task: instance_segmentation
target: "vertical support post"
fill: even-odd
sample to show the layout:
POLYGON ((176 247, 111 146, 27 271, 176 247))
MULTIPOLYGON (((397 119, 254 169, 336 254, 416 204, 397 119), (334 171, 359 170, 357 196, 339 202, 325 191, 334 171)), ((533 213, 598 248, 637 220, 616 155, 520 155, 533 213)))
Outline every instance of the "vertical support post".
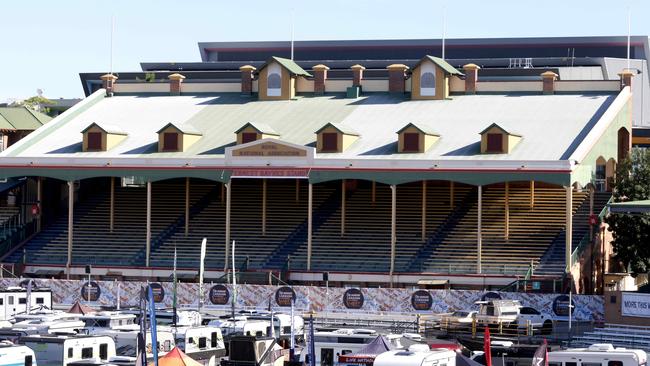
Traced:
POLYGON ((455 196, 455 185, 454 181, 450 181, 450 203, 449 201, 450 209, 452 209, 453 211, 455 199, 454 194, 455 196))
POLYGON ((224 204, 225 200, 225 183, 221 183, 221 196, 220 194, 221 203, 224 204))
POLYGON ((477 224, 477 272, 478 274, 482 273, 482 186, 478 186, 478 201, 477 224))
POLYGON ((530 180, 530 201, 529 206, 530 210, 534 209, 535 199, 535 181, 530 180))
POLYGON ((267 206, 266 208, 267 202, 267 181, 265 177, 262 181, 262 236, 266 236, 266 216, 267 206))
POLYGON ((565 270, 567 274, 571 272, 571 265, 572 243, 572 217, 573 213, 572 194, 572 186, 567 186, 569 187, 565 187, 566 195, 566 210, 565 214, 566 222, 565 248, 565 258, 566 270, 565 270))
POLYGON ((109 223, 109 229, 111 233, 113 232, 114 228, 114 218, 115 192, 115 178, 111 176, 110 187, 110 192, 109 223))
POLYGON ((391 243, 390 266, 390 276, 391 288, 393 284, 393 276, 395 263, 396 249, 396 185, 390 185, 391 191, 391 243))
POLYGON ((374 181, 372 181, 372 186, 371 199, 371 203, 374 204, 376 203, 376 182, 374 181))
POLYGON ((189 218, 190 196, 190 178, 186 176, 185 195, 185 236, 187 237, 189 233, 189 218))
POLYGON ((295 183, 295 201, 298 202, 299 202, 300 186, 300 179, 296 178, 295 183))
POLYGON ((423 179, 422 184, 422 222, 421 235, 421 239, 423 242, 426 238, 426 227, 427 221, 426 223, 427 205, 427 181, 423 179))
POLYGON ((42 222, 42 177, 38 177, 37 180, 37 200, 38 214, 36 220, 37 220, 36 224, 36 228, 37 232, 41 232, 42 222))
POLYGON ((311 269, 312 244, 312 229, 313 229, 312 225, 312 221, 313 188, 313 184, 309 182, 308 187, 308 213, 307 244, 307 270, 310 271, 311 269))
POLYGON ((506 240, 507 239, 509 238, 509 231, 510 227, 509 222, 510 215, 509 204, 509 182, 506 182, 505 185, 505 215, 505 230, 504 235, 506 240))
POLYGON ((151 203, 152 199, 151 194, 151 190, 152 186, 151 181, 147 181, 147 185, 146 188, 147 192, 146 209, 146 254, 145 263, 146 267, 149 267, 150 261, 151 239, 151 203))
POLYGON ((67 261, 66 266, 67 278, 70 279, 70 268, 72 261, 73 237, 73 221, 74 217, 73 213, 74 207, 74 181, 68 181, 68 236, 67 261))
POLYGON ((346 180, 344 179, 340 182, 342 183, 341 188, 342 195, 341 198, 341 222, 340 235, 342 238, 345 234, 346 209, 346 180))
POLYGON ((228 263, 230 244, 230 238, 231 232, 230 234, 231 214, 231 188, 232 181, 223 184, 226 196, 225 199, 226 206, 225 231, 225 245, 226 251, 225 249, 224 271, 228 269, 228 263))

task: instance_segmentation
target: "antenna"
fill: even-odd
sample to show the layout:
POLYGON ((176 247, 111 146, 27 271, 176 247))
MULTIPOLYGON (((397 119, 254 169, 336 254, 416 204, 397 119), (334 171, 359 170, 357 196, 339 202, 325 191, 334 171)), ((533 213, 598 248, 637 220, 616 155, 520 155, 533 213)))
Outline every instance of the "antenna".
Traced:
POLYGON ((445 57, 445 47, 446 27, 446 7, 447 6, 443 7, 443 16, 442 35, 442 57, 441 57, 444 61, 445 57))
POLYGON ((115 20, 115 16, 113 14, 111 17, 110 39, 110 59, 109 70, 109 74, 112 74, 113 68, 113 45, 115 20))
POLYGON ((295 59, 294 58, 294 41, 295 21, 295 11, 293 8, 292 10, 291 17, 292 15, 291 24, 291 60, 295 59))
POLYGON ((631 6, 628 6, 628 25, 627 46, 627 69, 629 72, 630 68, 630 59, 631 39, 631 6))

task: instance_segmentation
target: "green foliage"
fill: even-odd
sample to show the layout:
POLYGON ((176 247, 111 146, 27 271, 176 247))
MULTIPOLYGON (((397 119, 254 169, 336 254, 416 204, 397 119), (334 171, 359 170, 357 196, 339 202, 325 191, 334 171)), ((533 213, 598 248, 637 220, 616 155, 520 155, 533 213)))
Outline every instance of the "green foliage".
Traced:
MULTIPOLYGON (((612 245, 614 250, 615 258, 623 262, 626 268, 630 268, 632 273, 645 273, 650 271, 650 214, 639 214, 635 215, 625 214, 612 214, 605 218, 613 237, 612 245)), ((634 149, 630 158, 619 163, 613 186, 613 192, 614 202, 620 202, 650 199, 650 149, 634 149)))
POLYGON ((40 112, 42 113, 49 114, 50 108, 46 106, 51 106, 56 104, 56 102, 48 99, 39 95, 37 95, 26 99, 22 101, 17 103, 17 105, 25 107, 34 111, 40 112))

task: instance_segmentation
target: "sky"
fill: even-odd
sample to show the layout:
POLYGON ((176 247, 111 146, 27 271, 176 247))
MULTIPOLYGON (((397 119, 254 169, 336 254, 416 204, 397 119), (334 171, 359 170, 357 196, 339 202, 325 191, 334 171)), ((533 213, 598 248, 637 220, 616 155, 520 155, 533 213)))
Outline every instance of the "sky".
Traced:
POLYGON ((111 17, 115 18, 113 62, 113 71, 140 71, 140 62, 185 62, 200 61, 197 41, 273 41, 290 39, 292 14, 295 20, 295 40, 434 38, 442 36, 443 13, 446 14, 446 38, 527 37, 627 35, 628 8, 632 10, 631 35, 650 35, 650 0, 644 0, 463 0, 413 0, 402 2, 391 0, 330 0, 326 1, 268 0, 227 1, 215 0, 34 0, 28 1, 0 0, 0 38, 0 101, 25 98, 36 94, 36 89, 42 89, 46 98, 61 98, 84 97, 78 73, 83 72, 108 72, 110 65, 111 17))

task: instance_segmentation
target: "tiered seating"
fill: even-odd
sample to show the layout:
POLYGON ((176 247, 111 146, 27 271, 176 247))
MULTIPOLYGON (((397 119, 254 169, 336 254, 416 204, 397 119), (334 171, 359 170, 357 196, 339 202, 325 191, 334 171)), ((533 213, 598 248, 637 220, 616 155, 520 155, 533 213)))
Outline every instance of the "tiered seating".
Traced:
POLYGON ((572 346, 577 347, 586 347, 593 344, 600 343, 609 343, 616 347, 622 347, 630 349, 641 349, 650 352, 650 327, 642 326, 637 326, 617 324, 611 324, 607 323, 601 328, 596 328, 592 331, 585 332, 580 336, 574 337, 572 341, 572 346))
MULTIPOLYGON (((535 188, 535 207, 530 210, 530 192, 528 187, 512 185, 509 190, 510 221, 509 236, 505 238, 505 189, 503 185, 483 188, 482 215, 482 273, 524 273, 532 262, 536 265, 564 226, 565 194, 563 188, 535 188)), ((431 257, 425 263, 425 270, 437 272, 471 273, 476 271, 477 242, 477 222, 478 206, 475 202, 463 218, 454 226, 447 228, 438 234, 441 238, 431 257)), ((588 194, 574 192, 573 208, 575 212, 588 194)))
POLYGON ((17 227, 18 224, 17 215, 19 211, 18 207, 0 206, 0 242, 1 242, 12 235, 17 227))
MULTIPOLYGON (((110 233, 109 222, 109 209, 110 201, 108 192, 98 192, 76 205, 74 215, 73 248, 73 264, 143 265, 146 239, 145 231, 146 223, 146 188, 116 187, 115 194, 114 231, 110 233)), ((184 183, 153 183, 152 188, 152 242, 172 223, 183 214, 185 206, 184 183)), ((67 259, 67 216, 65 214, 46 228, 26 245, 28 263, 37 263, 64 264, 67 259)), ((206 193, 209 187, 203 186, 194 186, 191 191, 191 203, 195 202, 206 193)), ((10 260, 18 260, 21 253, 15 253, 10 260)))

